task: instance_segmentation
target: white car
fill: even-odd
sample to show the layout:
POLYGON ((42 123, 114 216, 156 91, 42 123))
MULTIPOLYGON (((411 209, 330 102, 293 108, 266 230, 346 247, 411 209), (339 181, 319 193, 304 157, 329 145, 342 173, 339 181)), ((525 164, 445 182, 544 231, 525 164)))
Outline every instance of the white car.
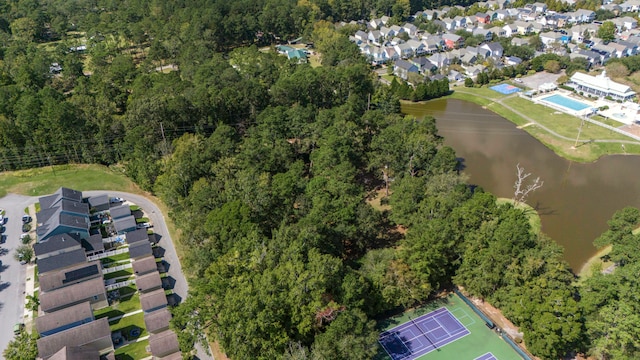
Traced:
POLYGON ((109 200, 111 204, 117 203, 121 203, 125 200, 119 197, 111 197, 113 198, 109 198, 111 199, 109 200))
POLYGON ((149 228, 153 226, 150 223, 146 222, 145 223, 141 223, 137 224, 137 228, 140 229, 149 228))

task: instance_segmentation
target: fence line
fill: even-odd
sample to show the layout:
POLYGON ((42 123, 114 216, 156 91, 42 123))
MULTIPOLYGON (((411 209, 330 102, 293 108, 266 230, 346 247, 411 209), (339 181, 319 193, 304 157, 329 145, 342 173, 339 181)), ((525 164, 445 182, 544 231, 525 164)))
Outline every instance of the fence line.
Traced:
POLYGON ((124 287, 128 286, 135 283, 135 280, 128 280, 121 282, 117 282, 113 284, 106 285, 105 287, 107 291, 110 291, 118 289, 124 287))
POLYGON ((129 247, 124 247, 126 248, 122 248, 106 252, 105 252, 87 257, 88 261, 91 261, 105 258, 111 256, 117 255, 122 253, 129 252, 129 247))
POLYGON ((131 263, 127 263, 127 264, 120 265, 102 269, 102 273, 106 275, 107 274, 130 268, 132 267, 132 264, 131 263))

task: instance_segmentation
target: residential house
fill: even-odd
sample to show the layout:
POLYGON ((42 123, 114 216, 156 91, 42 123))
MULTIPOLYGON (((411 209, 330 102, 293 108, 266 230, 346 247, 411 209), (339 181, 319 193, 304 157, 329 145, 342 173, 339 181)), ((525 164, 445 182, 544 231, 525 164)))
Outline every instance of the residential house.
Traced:
POLYGON ((407 61, 403 60, 397 60, 394 64, 394 74, 404 80, 408 80, 409 73, 413 73, 418 74, 419 72, 417 66, 407 61))
POLYGON ((57 205, 63 199, 75 202, 82 202, 82 192, 74 190, 68 188, 60 187, 54 194, 42 197, 39 198, 40 208, 43 209, 48 209, 53 207, 57 205))
POLYGON ((157 334, 169 329, 169 321, 171 320, 172 316, 167 308, 163 308, 158 310, 148 313, 144 315, 145 329, 151 334, 157 334))
POLYGON ((450 49, 455 49, 460 47, 464 45, 464 38, 458 35, 450 33, 442 34, 442 38, 444 42, 446 47, 450 49))
POLYGON ((109 196, 105 194, 102 195, 94 196, 88 198, 88 203, 91 211, 94 211, 99 212, 109 210, 110 206, 109 200, 109 196))
POLYGON ((518 28, 516 24, 514 23, 510 24, 507 24, 502 27, 504 31, 505 37, 512 37, 518 34, 518 28))
POLYGON ((544 3, 538 2, 536 2, 532 4, 528 4, 529 7, 534 11, 542 14, 546 13, 547 9, 547 5, 544 3))
POLYGON ((149 242, 143 242, 141 241, 129 247, 129 252, 130 258, 134 260, 148 256, 153 254, 153 252, 151 246, 149 242))
POLYGON ((400 59, 400 57, 393 47, 385 47, 383 50, 384 54, 384 58, 385 58, 387 62, 390 61, 394 61, 400 59))
POLYGON ((404 32, 404 29, 401 27, 397 25, 392 25, 390 28, 389 34, 387 37, 394 37, 404 32))
POLYGON ((433 64, 425 57, 416 57, 409 60, 409 61, 416 66, 417 66, 419 72, 421 73, 426 72, 430 72, 432 68, 434 68, 433 64))
POLYGON ((457 28, 457 23, 454 19, 448 18, 444 18, 446 19, 442 19, 442 21, 444 24, 444 28, 449 31, 455 31, 457 28))
POLYGON ((558 32, 544 32, 539 35, 542 43, 547 47, 549 47, 554 44, 567 44, 571 39, 571 35, 565 34, 558 32))
POLYGON ((529 45, 530 43, 530 38, 520 38, 516 37, 512 39, 511 40, 511 45, 516 46, 520 46, 529 45))
POLYGON ((58 235, 55 235, 33 245, 33 249, 37 260, 41 260, 51 256, 53 256, 80 249, 82 248, 80 242, 69 234, 62 234, 58 235))
POLYGON ((462 28, 466 28, 468 24, 467 23, 467 18, 462 16, 455 16, 454 19, 456 25, 456 29, 462 28))
POLYGON ((464 66, 465 65, 470 65, 475 64, 478 60, 478 56, 476 53, 470 52, 465 52, 460 58, 460 59, 464 66))
POLYGON ((436 53, 429 57, 428 60, 432 65, 439 69, 441 69, 445 67, 450 65, 450 61, 449 57, 447 53, 436 53))
POLYGON ((457 82, 461 81, 465 79, 465 76, 459 72, 455 70, 450 70, 448 76, 447 76, 450 82, 457 82))
POLYGON ((129 206, 127 205, 121 205, 110 208, 109 213, 110 211, 110 215, 113 220, 126 217, 132 215, 131 210, 129 206))
POLYGON ((155 272, 151 272, 147 274, 136 276, 135 280, 137 289, 140 293, 144 293, 152 291, 158 289, 162 289, 162 281, 158 272, 156 270, 155 272))
POLYGON ((167 300, 165 293, 163 289, 158 289, 153 291, 141 294, 140 295, 140 301, 142 309, 145 314, 164 308, 168 305, 167 300))
POLYGON ((500 27, 495 26, 489 29, 489 30, 495 35, 502 38, 502 37, 506 37, 506 31, 505 29, 500 27))
POLYGON ((68 233, 76 235, 76 238, 85 239, 89 237, 89 228, 90 224, 88 204, 65 198, 60 194, 56 194, 39 199, 47 204, 51 201, 53 206, 45 208, 41 207, 41 211, 36 214, 37 224, 36 231, 37 239, 40 243, 52 236, 68 233))
POLYGON ((413 54, 416 56, 420 56, 425 54, 426 52, 427 54, 427 49, 424 43, 423 42, 412 39, 411 39, 406 42, 406 43, 411 49, 413 54))
POLYGON ((582 49, 578 49, 578 50, 569 54, 570 59, 581 58, 586 59, 591 66, 598 65, 602 65, 603 61, 603 56, 599 53, 589 50, 582 49))
POLYGON ((104 245, 101 234, 96 234, 89 236, 89 238, 81 241, 81 245, 85 250, 86 255, 89 256, 101 253, 105 250, 104 245))
POLYGON ((601 9, 606 10, 613 12, 616 16, 619 16, 623 11, 622 12, 622 8, 619 4, 611 3, 609 4, 603 4, 601 7, 601 9))
POLYGON ((615 24, 618 30, 618 32, 621 32, 625 30, 629 30, 634 29, 638 27, 638 23, 637 20, 631 17, 627 16, 624 17, 616 18, 609 20, 611 21, 615 24))
POLYGON ((465 69, 467 76, 474 78, 476 78, 479 73, 484 72, 485 72, 486 68, 485 66, 481 65, 475 65, 471 66, 467 66, 465 69))
POLYGON ((590 23, 594 21, 596 16, 595 12, 591 10, 583 9, 579 9, 572 13, 567 13, 568 19, 569 22, 578 23, 590 23))
POLYGON ((640 1, 636 0, 630 0, 624 2, 620 4, 621 10, 623 12, 639 12, 640 10, 640 1))
POLYGON ((478 28, 473 29, 472 35, 477 36, 479 35, 484 37, 484 41, 491 41, 493 38, 493 32, 490 30, 478 27, 478 28))
POLYGON ((66 307, 84 302, 89 301, 93 310, 101 309, 108 306, 106 291, 102 277, 99 277, 51 291, 41 293, 39 297, 40 304, 40 308, 43 312, 48 313, 56 311, 66 307))
POLYGON ((368 40, 372 42, 374 44, 379 46, 382 45, 384 37, 382 33, 378 30, 373 30, 368 32, 368 40))
POLYGON ((413 49, 412 49, 411 45, 407 43, 402 43, 404 44, 400 44, 393 46, 393 48, 397 54, 399 54, 402 59, 406 59, 414 55, 413 49))
POLYGON ((437 10, 424 10, 423 13, 427 20, 432 21, 438 18, 438 14, 437 10))
POLYGON ((125 237, 126 239, 127 244, 131 246, 135 246, 137 243, 142 242, 149 242, 149 236, 147 232, 147 229, 138 229, 127 233, 125 237))
POLYGON ((406 32, 410 36, 414 36, 417 34, 418 30, 418 29, 414 24, 410 23, 405 23, 402 28, 404 32, 406 32))
POLYGON ((625 47, 626 55, 624 56, 633 56, 638 54, 638 42, 627 41, 623 40, 617 40, 616 43, 617 44, 625 47))
MULTIPOLYGON (((101 359, 99 351, 92 349, 87 349, 81 346, 65 346, 48 359, 49 360, 99 360, 101 359)), ((111 352, 103 357, 108 360, 115 359, 115 354, 112 352, 111 352)))
POLYGON ((522 8, 524 9, 519 9, 518 19, 527 22, 532 22, 536 20, 538 16, 536 12, 532 10, 527 8, 522 8))
POLYGON ((481 44, 480 48, 485 49, 489 51, 489 55, 488 56, 498 59, 502 58, 504 52, 504 48, 502 46, 499 42, 493 42, 489 43, 481 44))
POLYGON ((487 13, 483 13, 479 12, 475 14, 475 19, 477 23, 486 24, 490 23, 491 22, 491 18, 487 13))
POLYGON ((77 326, 94 321, 93 313, 89 302, 87 301, 53 312, 41 315, 35 319, 37 332, 42 337, 48 336, 71 328, 77 326))
POLYGON ((37 259, 38 271, 39 276, 52 271, 61 270, 71 267, 78 264, 86 263, 87 260, 84 249, 80 248, 65 252, 55 255, 46 257, 41 259, 37 259))
POLYGON ((134 215, 129 215, 129 216, 116 219, 113 220, 113 225, 117 233, 120 235, 136 230, 137 224, 134 215))
POLYGON ((165 331, 160 333, 155 334, 151 334, 149 338, 149 346, 155 360, 156 359, 162 358, 172 354, 179 353, 179 345, 177 336, 174 332, 170 330, 165 331))
POLYGON ((533 28, 533 24, 528 22, 521 21, 517 21, 512 25, 515 25, 517 29, 517 34, 522 35, 528 35, 532 33, 533 28))
POLYGON ((47 360, 59 351, 65 347, 82 347, 85 351, 89 350, 96 351, 101 355, 114 351, 108 319, 106 317, 87 323, 56 333, 52 335, 43 337, 37 340, 38 356, 43 359, 47 360))
POLYGON ((354 38, 357 40, 358 44, 360 43, 364 43, 368 42, 368 34, 361 30, 359 30, 354 34, 354 38))
POLYGON ((515 66, 521 63, 522 63, 522 59, 518 57, 512 56, 510 56, 505 58, 505 63, 506 65, 515 66))
POLYGON ((41 292, 47 292, 73 285, 84 281, 99 277, 102 278, 102 268, 99 261, 86 262, 86 261, 61 269, 47 272, 39 274, 39 286, 41 292))
POLYGON ((137 259, 132 262, 132 266, 134 273, 134 275, 138 276, 146 274, 150 272, 157 271, 158 269, 156 259, 152 255, 148 255, 148 256, 137 259))
POLYGON ((496 10, 494 13, 494 18, 490 19, 493 21, 495 20, 504 21, 510 19, 510 15, 508 11, 506 10, 496 10))
POLYGON ((566 84, 575 88, 576 90, 600 97, 610 97, 616 100, 626 101, 635 97, 636 93, 629 86, 615 82, 606 76, 606 71, 599 75, 594 76, 583 73, 577 72, 571 77, 569 83, 566 84))
POLYGON ((535 34, 537 34, 545 30, 545 25, 542 24, 538 22, 532 22, 531 25, 531 32, 535 34))
POLYGON ((428 35, 427 38, 423 40, 423 44, 425 45, 425 52, 431 54, 439 51, 442 46, 443 46, 442 42, 442 38, 437 36, 432 35, 428 35))

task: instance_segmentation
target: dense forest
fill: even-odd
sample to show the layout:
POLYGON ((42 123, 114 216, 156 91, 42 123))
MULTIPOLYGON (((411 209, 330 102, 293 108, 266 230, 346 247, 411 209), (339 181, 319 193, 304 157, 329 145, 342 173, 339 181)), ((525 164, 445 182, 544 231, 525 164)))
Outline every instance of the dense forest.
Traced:
MULTIPOLYGON (((528 351, 549 360, 584 351, 604 360, 638 357, 638 262, 634 254, 640 239, 630 232, 640 221, 637 209, 624 209, 610 221, 611 228, 595 243, 614 246, 610 258, 620 266, 610 275, 599 274, 579 284, 563 259, 562 249, 550 239, 531 230, 526 213, 507 204, 498 205, 494 196, 468 183, 453 149, 444 146, 434 118, 417 119, 399 114, 398 90, 378 84, 358 50, 332 22, 386 14, 402 21, 414 11, 450 2, 395 0, 253 0, 249 1, 67 0, 0 0, 0 163, 3 170, 72 162, 100 163, 119 167, 143 188, 160 195, 180 229, 184 267, 190 280, 190 297, 174 310, 173 326, 179 330, 181 347, 187 354, 202 337, 218 342, 231 359, 370 359, 378 350, 376 320, 428 300, 435 294, 456 285, 498 306, 523 332, 528 351), (259 51, 258 47, 302 35, 313 42, 322 56, 322 67, 294 63, 272 51, 259 51), (387 184, 389 193, 381 192, 390 208, 373 207, 369 199, 387 184)), ((423 95, 447 86, 437 83, 422 86, 423 95)))

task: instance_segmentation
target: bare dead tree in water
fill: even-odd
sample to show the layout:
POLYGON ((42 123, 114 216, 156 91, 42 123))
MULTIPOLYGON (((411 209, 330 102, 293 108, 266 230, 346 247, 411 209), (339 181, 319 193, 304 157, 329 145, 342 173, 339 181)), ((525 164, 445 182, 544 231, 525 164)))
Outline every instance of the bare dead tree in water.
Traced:
POLYGON ((523 203, 526 199, 529 194, 543 186, 544 182, 540 180, 540 177, 538 177, 531 182, 527 183, 526 180, 532 173, 525 173, 525 169, 518 163, 516 167, 517 167, 517 178, 514 185, 514 195, 513 199, 516 203, 523 203))

